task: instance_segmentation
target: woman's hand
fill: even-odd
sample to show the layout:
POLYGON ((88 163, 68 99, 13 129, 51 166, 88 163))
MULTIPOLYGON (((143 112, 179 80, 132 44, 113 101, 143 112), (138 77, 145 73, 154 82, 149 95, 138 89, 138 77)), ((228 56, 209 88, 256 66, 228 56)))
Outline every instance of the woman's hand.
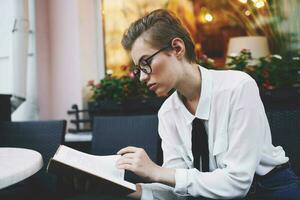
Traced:
POLYGON ((160 172, 161 167, 156 164, 151 160, 147 154, 144 149, 135 147, 125 147, 116 153, 123 156, 117 161, 117 168, 123 169, 131 171, 137 175, 151 182, 157 182, 157 179, 160 172))

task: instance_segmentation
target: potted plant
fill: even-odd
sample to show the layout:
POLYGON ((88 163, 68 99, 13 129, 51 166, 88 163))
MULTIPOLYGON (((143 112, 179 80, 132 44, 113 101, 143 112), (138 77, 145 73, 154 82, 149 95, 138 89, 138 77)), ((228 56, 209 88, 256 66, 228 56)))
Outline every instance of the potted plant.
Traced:
MULTIPOLYGON (((244 48, 238 55, 234 56, 229 56, 230 61, 226 64, 225 69, 230 69, 243 71, 247 73, 256 80, 259 88, 261 97, 266 107, 282 105, 286 106, 287 105, 291 106, 295 105, 299 106, 300 98, 300 53, 289 54, 281 56, 282 55, 272 55, 255 59, 252 56, 250 51, 244 48)), ((212 59, 210 59, 205 56, 198 62, 203 66, 212 69, 218 69, 214 64, 212 59)))
POLYGON ((96 84, 93 80, 88 81, 88 86, 92 93, 89 104, 89 109, 92 115, 122 115, 145 114, 156 113, 165 99, 156 97, 155 93, 154 93, 147 88, 146 84, 141 82, 136 78, 134 76, 132 72, 128 71, 129 66, 121 66, 122 70, 129 72, 121 77, 116 77, 108 74, 96 84))

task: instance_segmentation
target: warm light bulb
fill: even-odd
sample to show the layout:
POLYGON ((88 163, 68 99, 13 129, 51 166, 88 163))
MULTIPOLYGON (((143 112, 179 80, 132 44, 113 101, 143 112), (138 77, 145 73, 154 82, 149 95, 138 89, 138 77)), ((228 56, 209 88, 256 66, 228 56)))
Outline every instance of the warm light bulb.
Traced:
POLYGON ((200 50, 201 48, 201 44, 199 43, 195 43, 195 48, 196 50, 200 50))
POLYGON ((113 70, 111 69, 107 69, 106 72, 108 75, 112 75, 113 74, 113 70))
POLYGON ((250 16, 251 14, 252 13, 248 10, 247 10, 244 12, 246 16, 250 16))
POLYGON ((239 0, 240 3, 246 4, 248 0, 239 0))
POLYGON ((213 16, 209 13, 207 13, 207 15, 206 13, 204 17, 207 22, 211 22, 213 20, 213 16))
POLYGON ((198 21, 201 23, 205 23, 212 22, 214 19, 213 14, 212 16, 210 9, 209 11, 206 7, 202 7, 200 12, 198 16, 197 17, 198 21))
POLYGON ((264 1, 257 1, 255 4, 255 5, 257 8, 261 8, 265 6, 265 5, 264 1))

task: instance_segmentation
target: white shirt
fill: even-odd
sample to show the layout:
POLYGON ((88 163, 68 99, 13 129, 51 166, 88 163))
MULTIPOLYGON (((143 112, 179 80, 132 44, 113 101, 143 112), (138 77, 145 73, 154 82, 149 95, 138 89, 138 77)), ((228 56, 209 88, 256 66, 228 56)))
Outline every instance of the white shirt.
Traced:
POLYGON ((200 67, 202 81, 200 99, 197 107, 195 116, 190 113, 179 98, 177 92, 174 92, 164 103, 158 113, 159 123, 159 134, 162 140, 163 157, 164 159, 163 167, 176 169, 175 176, 176 184, 174 188, 159 183, 147 184, 142 184, 142 199, 148 200, 153 199, 184 199, 188 196, 201 196, 209 198, 222 199, 228 199, 244 197, 247 193, 251 185, 255 173, 259 175, 264 175, 275 167, 288 161, 284 151, 281 146, 275 147, 272 145, 270 129, 262 102, 259 95, 259 91, 255 81, 250 76, 243 72, 226 70, 222 71, 210 70, 200 67), (193 167, 193 157, 191 149, 191 138, 192 122, 195 117, 203 119, 208 136, 209 152, 209 160, 210 172, 201 172, 193 167))

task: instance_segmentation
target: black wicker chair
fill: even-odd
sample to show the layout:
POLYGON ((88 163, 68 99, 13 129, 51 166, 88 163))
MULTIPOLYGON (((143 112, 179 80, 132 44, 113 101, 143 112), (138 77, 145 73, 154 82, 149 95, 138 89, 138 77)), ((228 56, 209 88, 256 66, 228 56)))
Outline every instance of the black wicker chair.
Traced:
MULTIPOLYGON (((158 123, 158 119, 156 115, 137 115, 135 116, 98 116, 94 118, 93 129, 93 138, 92 142, 91 153, 97 155, 109 155, 116 154, 117 151, 124 147, 129 146, 135 146, 140 147, 145 149, 151 159, 160 165, 162 162, 162 154, 160 146, 160 141, 157 130, 158 123)), ((104 195, 102 196, 90 194, 88 194, 75 197, 67 199, 72 200, 90 200, 94 199, 113 200, 123 200, 129 198, 123 197, 119 197, 104 195)), ((132 182, 138 182, 140 181, 136 176, 131 173, 126 173, 125 176, 126 179, 132 182)))
POLYGON ((261 90, 260 92, 262 100, 264 104, 269 123, 271 130, 272 137, 272 141, 275 146, 279 145, 283 147, 286 153, 290 160, 292 167, 298 176, 300 176, 300 116, 300 87, 293 87, 291 88, 284 88, 270 91, 266 90, 261 90))
POLYGON ((290 160, 292 167, 297 175, 300 176, 300 106, 296 109, 268 109, 267 113, 272 135, 272 141, 275 146, 279 145, 283 147, 286 153, 290 160))
POLYGON ((11 186, 6 190, 10 190, 13 188, 22 188, 27 187, 26 192, 29 188, 32 193, 32 197, 36 197, 41 195, 45 198, 50 196, 48 195, 55 193, 56 189, 56 176, 46 173, 46 169, 49 159, 53 156, 57 149, 59 145, 63 142, 63 138, 65 134, 66 122, 65 120, 58 120, 56 121, 39 121, 17 122, 0 122, 0 147, 14 147, 27 148, 32 149, 37 151, 41 154, 43 158, 44 164, 43 168, 37 173, 33 176, 18 185, 11 186), (19 186, 23 185, 22 187, 19 186))
MULTIPOLYGON (((92 141, 91 154, 100 155, 109 155, 116 154, 118 150, 124 147, 129 146, 135 146, 140 147, 145 149, 151 159, 160 165, 162 162, 162 154, 160 146, 160 141, 157 130, 158 126, 158 119, 156 115, 136 115, 134 116, 98 116, 94 117, 93 122, 93 137, 92 141)), ((73 197, 65 198, 65 200, 101 200, 99 199, 108 200, 123 200, 129 198, 123 197, 118 197, 106 195, 83 194, 81 195, 74 195, 73 197)), ((125 176, 126 179, 132 182, 137 182, 141 181, 136 176, 131 173, 126 173, 125 176)))
MULTIPOLYGON (((162 164, 162 152, 160 144, 161 142, 158 133, 158 120, 157 115, 136 115, 134 116, 99 116, 94 118, 93 133, 92 147, 91 148, 92 154, 108 155, 115 154, 122 148, 129 146, 133 146, 143 148, 147 153, 152 160, 158 164, 162 164)), ((141 180, 135 180, 133 175, 128 174, 128 178, 130 181, 137 182, 141 180)))

